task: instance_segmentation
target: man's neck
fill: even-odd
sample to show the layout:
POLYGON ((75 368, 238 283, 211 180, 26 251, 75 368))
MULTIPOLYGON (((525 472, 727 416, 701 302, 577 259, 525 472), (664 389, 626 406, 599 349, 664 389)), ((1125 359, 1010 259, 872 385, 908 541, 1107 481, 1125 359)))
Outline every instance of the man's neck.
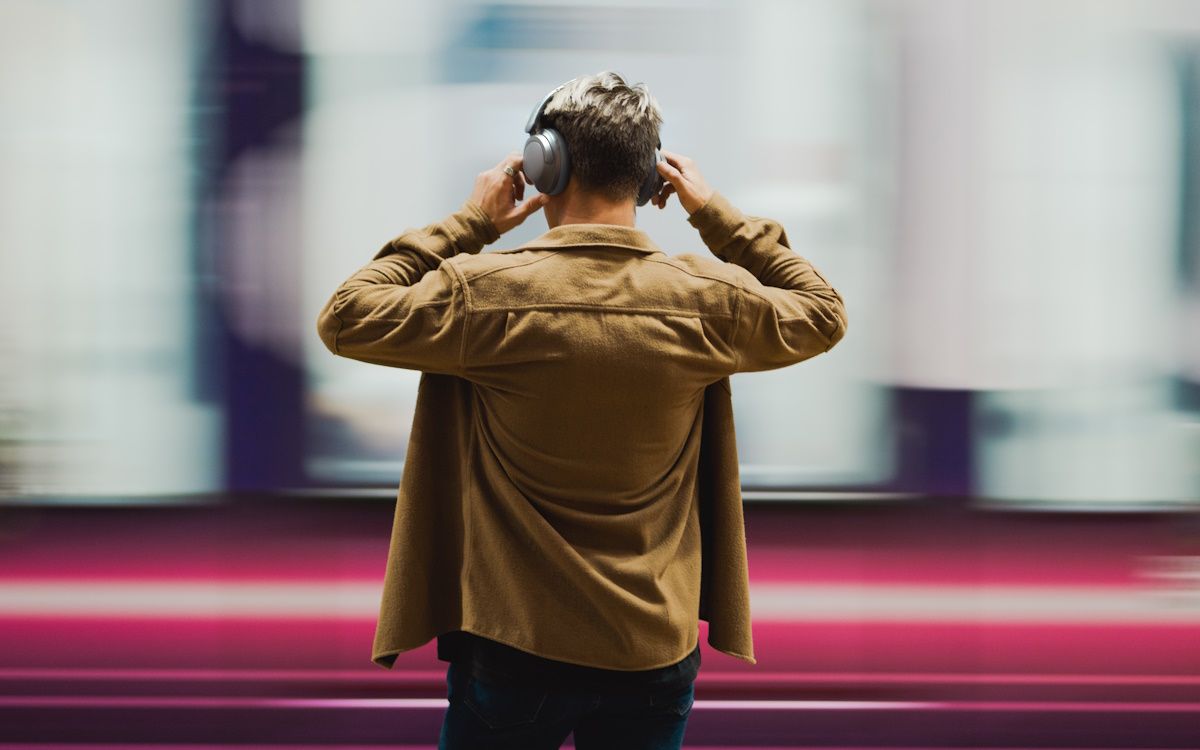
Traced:
POLYGON ((635 208, 633 200, 621 201, 613 201, 603 197, 584 193, 574 192, 569 189, 560 196, 560 200, 553 207, 548 205, 545 209, 547 222, 550 228, 568 224, 580 224, 589 223, 635 227, 635 208))

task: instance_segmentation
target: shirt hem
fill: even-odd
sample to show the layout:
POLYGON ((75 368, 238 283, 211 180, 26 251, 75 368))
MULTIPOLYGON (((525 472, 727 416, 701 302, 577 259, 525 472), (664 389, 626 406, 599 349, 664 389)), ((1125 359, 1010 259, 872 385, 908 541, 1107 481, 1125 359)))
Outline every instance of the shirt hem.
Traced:
MULTIPOLYGON (((420 648, 441 635, 459 630, 503 643, 509 646, 544 658, 565 661, 561 659, 530 651, 507 640, 472 629, 456 627, 441 631, 412 645, 392 648, 372 654, 371 661, 384 669, 392 669, 397 656, 402 653, 420 648)), ((709 645, 715 650, 753 665, 757 665, 757 659, 751 654, 720 647, 710 641, 709 645)), ((633 672, 657 669, 675 664, 688 656, 699 644, 699 631, 697 630, 697 638, 687 650, 685 654, 674 661, 669 661, 656 666, 637 670, 613 670, 633 672)), ((611 670, 615 668, 569 661, 565 662, 580 666, 611 670)))
POLYGON ((518 644, 509 639, 468 627, 463 626, 455 629, 499 642, 510 647, 541 658, 590 668, 633 673, 658 669, 675 665, 689 656, 699 644, 698 631, 697 637, 683 653, 672 659, 649 666, 630 669, 574 660, 548 654, 531 649, 527 646, 518 644))

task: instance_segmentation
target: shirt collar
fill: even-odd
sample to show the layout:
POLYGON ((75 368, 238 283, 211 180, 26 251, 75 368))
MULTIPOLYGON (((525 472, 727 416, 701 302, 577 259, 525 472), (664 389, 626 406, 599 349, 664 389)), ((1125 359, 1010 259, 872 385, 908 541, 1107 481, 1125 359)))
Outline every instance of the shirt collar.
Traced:
POLYGON ((561 225, 550 230, 528 243, 521 246, 518 250, 554 248, 561 249, 580 247, 617 247, 631 250, 644 254, 659 253, 663 252, 649 237, 645 232, 634 227, 606 224, 581 223, 561 225))

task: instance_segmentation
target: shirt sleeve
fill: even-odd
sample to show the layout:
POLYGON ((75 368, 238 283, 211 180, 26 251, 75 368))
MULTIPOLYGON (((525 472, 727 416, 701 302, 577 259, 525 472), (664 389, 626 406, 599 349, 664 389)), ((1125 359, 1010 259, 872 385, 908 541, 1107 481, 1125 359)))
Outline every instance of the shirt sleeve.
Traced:
POLYGON ((316 325, 321 339, 333 354, 374 364, 436 373, 461 375, 468 313, 461 279, 451 264, 444 262, 460 253, 477 253, 500 236, 484 209, 469 200, 461 209, 440 222, 407 231, 385 244, 371 261, 340 285, 322 308, 316 325))
POLYGON ((745 269, 749 273, 741 274, 739 306, 732 335, 732 343, 736 358, 735 372, 768 370, 794 364, 829 350, 845 336, 847 322, 843 299, 810 262, 791 249, 782 226, 775 221, 744 215, 721 194, 715 192, 708 202, 689 217, 689 222, 699 230, 702 239, 716 257, 745 269))

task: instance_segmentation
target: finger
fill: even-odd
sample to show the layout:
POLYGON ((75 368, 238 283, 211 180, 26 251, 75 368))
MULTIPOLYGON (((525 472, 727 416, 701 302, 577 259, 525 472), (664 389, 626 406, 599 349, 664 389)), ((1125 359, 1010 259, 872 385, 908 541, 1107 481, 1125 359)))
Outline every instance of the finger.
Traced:
POLYGON ((507 156, 491 170, 491 174, 497 174, 511 186, 510 195, 516 196, 516 186, 524 180, 521 174, 522 159, 521 154, 514 152, 507 156))
POLYGON ((675 187, 670 182, 665 183, 663 188, 659 195, 660 207, 666 208, 665 206, 669 197, 676 192, 675 187))
POLYGON ((514 217, 520 223, 531 214, 542 208, 548 201, 550 196, 543 194, 538 194, 515 207, 514 213, 514 217))
POLYGON ((680 182, 684 179, 680 170, 668 160, 657 162, 656 167, 660 175, 672 184, 680 182))
POLYGON ((518 152, 512 152, 502 161, 498 168, 503 171, 505 167, 511 167, 514 171, 518 173, 522 171, 523 163, 523 155, 518 152))
POLYGON ((513 185, 511 193, 515 201, 523 200, 526 181, 523 171, 523 155, 517 152, 512 152, 495 168, 513 185), (512 174, 507 173, 511 168, 512 174))
POLYGON ((660 152, 666 161, 676 168, 682 171, 685 164, 688 160, 684 155, 671 151, 660 149, 660 152))
POLYGON ((659 208, 665 208, 670 195, 676 192, 674 186, 669 182, 664 184, 664 187, 656 197, 659 208))

